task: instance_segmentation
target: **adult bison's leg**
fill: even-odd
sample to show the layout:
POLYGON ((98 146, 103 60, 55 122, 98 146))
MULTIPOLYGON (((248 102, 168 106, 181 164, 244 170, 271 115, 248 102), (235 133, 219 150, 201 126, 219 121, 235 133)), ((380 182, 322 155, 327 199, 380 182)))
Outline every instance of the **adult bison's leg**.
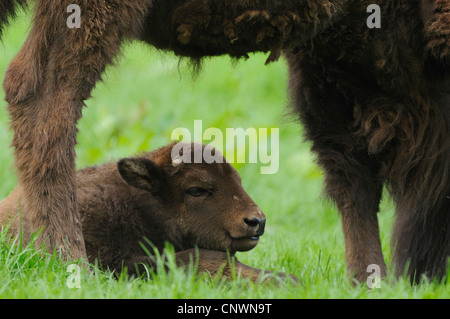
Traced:
POLYGON ((382 192, 382 183, 377 180, 376 173, 370 164, 343 152, 327 148, 319 148, 319 163, 324 167, 325 173, 326 193, 336 202, 341 215, 346 247, 346 256, 348 272, 348 276, 360 282, 366 281, 375 269, 379 269, 381 278, 386 275, 386 267, 382 253, 377 214, 382 192))
POLYGON ((75 176, 75 164, 76 124, 81 115, 82 106, 106 66, 118 52, 122 38, 138 32, 139 26, 147 10, 144 1, 135 1, 134 6, 117 1, 113 7, 110 2, 98 1, 78 1, 81 11, 81 27, 70 29, 67 25, 67 7, 72 4, 72 0, 43 0, 36 3, 34 26, 24 46, 8 68, 4 83, 14 135, 12 144, 15 149, 16 164, 24 193, 24 203, 31 229, 35 231, 43 229, 38 243, 43 242, 47 243, 50 249, 60 249, 65 257, 79 258, 85 256, 85 249, 76 201, 75 176))
MULTIPOLYGON (((417 198, 416 207, 411 209, 408 205, 400 204, 397 209, 393 235, 393 239, 395 271, 397 276, 401 276, 405 274, 414 282, 418 283, 423 275, 440 280, 445 277, 449 265, 448 261, 450 257, 450 201, 448 197, 444 197, 437 203, 433 206, 425 206, 419 195, 417 198)), ((450 194, 448 188, 446 194, 450 194)))
POLYGON ((379 267, 381 277, 385 276, 386 268, 382 253, 377 214, 382 191, 382 180, 378 177, 380 166, 367 152, 364 140, 358 141, 358 135, 350 133, 355 121, 349 113, 348 103, 338 91, 325 79, 321 82, 320 76, 310 73, 303 73, 300 62, 304 68, 312 67, 306 61, 301 61, 299 56, 287 51, 290 74, 290 86, 292 103, 302 120, 307 138, 313 142, 313 150, 318 156, 318 162, 323 167, 325 175, 326 193, 336 202, 342 217, 342 222, 345 240, 348 276, 360 282, 365 281, 373 272, 367 272, 369 266, 379 267), (306 76, 315 76, 306 81, 306 76))
POLYGON ((446 125, 440 126, 439 120, 429 122, 428 126, 430 134, 441 138, 429 139, 417 148, 425 150, 426 157, 421 159, 418 165, 414 167, 405 179, 406 183, 401 194, 394 195, 397 203, 397 208, 392 241, 392 245, 394 249, 393 260, 397 276, 408 275, 412 282, 420 282, 422 275, 439 279, 445 278, 449 266, 450 256, 450 162, 449 133, 446 125), (439 130, 440 127, 446 129, 439 130))

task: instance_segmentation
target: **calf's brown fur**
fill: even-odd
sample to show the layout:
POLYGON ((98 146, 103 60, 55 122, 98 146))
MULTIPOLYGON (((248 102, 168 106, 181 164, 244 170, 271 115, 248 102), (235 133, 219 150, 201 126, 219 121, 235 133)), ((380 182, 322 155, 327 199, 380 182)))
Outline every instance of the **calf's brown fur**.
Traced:
MULTIPOLYGON (((325 172, 326 192, 336 202, 341 213, 345 238, 348 273, 360 281, 365 280, 368 266, 376 263, 384 275, 386 268, 380 244, 377 214, 383 185, 387 184, 397 206, 393 243, 397 275, 406 272, 414 279, 422 274, 443 277, 450 254, 450 223, 449 68, 450 0, 408 0, 380 1, 382 28, 370 29, 366 24, 370 0, 124 0, 110 1, 36 0, 34 25, 22 49, 9 67, 4 83, 4 87, 15 134, 13 143, 20 180, 24 188, 24 201, 33 228, 45 227, 44 234, 50 238, 50 244, 77 258, 85 254, 76 202, 74 163, 77 121, 81 115, 81 108, 104 69, 118 53, 121 42, 126 38, 143 40, 155 47, 198 60, 205 56, 228 54, 235 57, 245 57, 248 52, 271 51, 268 61, 276 60, 283 49, 290 69, 290 88, 293 105, 305 127, 306 134, 325 172), (74 2, 80 5, 83 15, 80 29, 67 29, 65 8, 74 2)), ((17 5, 23 5, 25 1, 0 0, 4 9, 0 22, 5 22, 17 5)))
MULTIPOLYGON (((146 153, 138 157, 122 159, 117 163, 111 163, 78 171, 76 176, 77 198, 84 239, 89 260, 93 264, 97 257, 103 266, 120 273, 125 266, 130 274, 144 274, 143 265, 156 266, 151 257, 146 254, 141 246, 143 243, 151 253, 155 247, 161 254, 167 242, 174 246, 177 263, 188 265, 191 259, 195 261, 195 248, 198 247, 198 266, 200 271, 207 271, 214 275, 223 270, 225 275, 230 276, 232 271, 228 262, 227 252, 234 256, 235 251, 246 251, 255 247, 264 231, 266 217, 242 187, 239 175, 235 169, 223 159, 222 163, 185 163, 173 160, 171 153, 173 144, 152 152, 146 153), (153 245, 149 248, 147 240, 153 245)), ((21 227, 25 241, 29 239, 33 229, 30 228, 27 211, 21 210, 20 203, 23 193, 23 188, 19 187, 0 203, 0 224, 10 226, 10 231, 16 235, 21 227)), ((235 259, 235 273, 256 280, 260 277, 262 271, 242 264, 235 259)), ((195 148, 186 144, 183 150, 191 150, 192 157, 195 151, 203 153, 204 147, 195 148)))

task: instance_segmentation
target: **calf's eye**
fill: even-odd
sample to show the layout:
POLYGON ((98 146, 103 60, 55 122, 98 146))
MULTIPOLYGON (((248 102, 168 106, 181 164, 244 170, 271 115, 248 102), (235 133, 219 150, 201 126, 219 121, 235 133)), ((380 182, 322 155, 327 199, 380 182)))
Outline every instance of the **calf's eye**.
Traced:
POLYGON ((197 197, 201 196, 205 194, 209 194, 208 190, 201 188, 195 187, 193 187, 186 190, 186 193, 192 196, 197 197))

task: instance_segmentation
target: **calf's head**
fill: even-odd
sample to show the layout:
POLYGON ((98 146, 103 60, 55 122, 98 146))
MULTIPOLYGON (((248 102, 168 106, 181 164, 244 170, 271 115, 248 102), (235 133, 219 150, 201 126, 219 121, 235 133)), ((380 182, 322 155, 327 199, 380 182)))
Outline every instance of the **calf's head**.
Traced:
POLYGON ((234 252, 239 251, 247 251, 255 247, 264 231, 266 218, 263 213, 242 187, 240 176, 218 151, 200 144, 182 144, 178 143, 164 147, 143 157, 124 159, 118 163, 119 172, 124 180, 129 184, 142 190, 148 191, 150 196, 157 199, 161 208, 167 231, 174 240, 180 242, 184 250, 197 246, 201 248, 234 252), (209 154, 214 160, 205 158, 204 154, 209 154))

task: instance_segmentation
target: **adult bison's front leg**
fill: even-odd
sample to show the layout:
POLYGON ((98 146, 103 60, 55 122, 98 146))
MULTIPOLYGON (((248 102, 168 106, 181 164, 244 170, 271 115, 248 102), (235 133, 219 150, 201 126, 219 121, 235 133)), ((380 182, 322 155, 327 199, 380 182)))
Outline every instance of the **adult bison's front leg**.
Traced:
POLYGON ((24 46, 8 68, 4 83, 14 136, 12 144, 15 149, 16 164, 24 193, 24 202, 31 231, 43 230, 38 243, 46 243, 51 250, 60 249, 65 257, 80 258, 86 255, 79 216, 77 210, 75 182, 75 164, 76 124, 81 115, 82 106, 106 66, 118 52, 122 38, 138 32, 139 26, 147 10, 146 1, 136 1, 134 6, 117 1, 113 7, 112 2, 96 1, 79 1, 81 12, 81 27, 70 29, 67 25, 67 7, 75 1, 69 0, 41 0, 36 3, 34 26, 24 46))

